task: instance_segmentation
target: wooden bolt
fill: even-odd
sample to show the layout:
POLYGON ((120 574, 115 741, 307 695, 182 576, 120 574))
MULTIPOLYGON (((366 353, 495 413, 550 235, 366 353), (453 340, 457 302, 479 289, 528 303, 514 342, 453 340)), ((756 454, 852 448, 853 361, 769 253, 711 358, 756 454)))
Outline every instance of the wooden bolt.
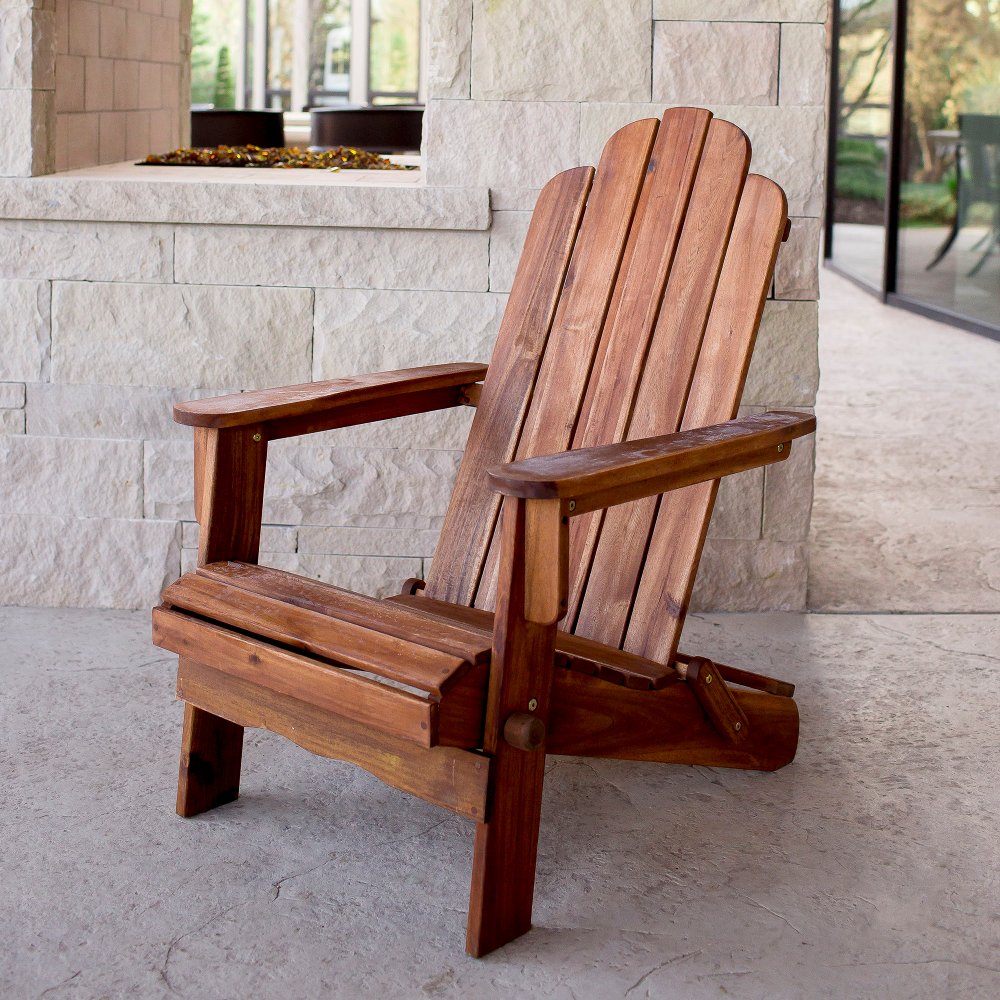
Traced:
POLYGON ((542 746, 545 736, 545 726, 541 719, 528 713, 514 713, 507 718, 504 727, 504 739, 512 746, 523 751, 535 751, 542 746))

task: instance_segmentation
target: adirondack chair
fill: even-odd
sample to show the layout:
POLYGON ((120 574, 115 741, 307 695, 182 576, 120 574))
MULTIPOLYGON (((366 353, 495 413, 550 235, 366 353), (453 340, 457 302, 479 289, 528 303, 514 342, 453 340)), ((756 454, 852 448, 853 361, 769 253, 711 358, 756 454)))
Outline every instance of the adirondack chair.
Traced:
POLYGON ((540 193, 490 364, 449 364, 190 402, 175 407, 176 420, 194 427, 196 511, 200 527, 198 568, 167 588, 154 615, 154 643, 179 654, 178 693, 185 705, 177 811, 190 817, 237 798, 244 726, 283 734, 312 752, 358 764, 390 784, 476 822, 467 950, 480 957, 530 928, 545 755, 561 754, 771 770, 793 759, 799 720, 789 684, 676 650, 720 476, 787 459, 792 440, 813 431, 814 417, 779 411, 734 420, 779 245, 787 233, 786 201, 777 184, 748 172, 751 145, 742 130, 699 109, 683 108, 628 125, 609 139, 597 169, 582 167, 559 173, 540 193), (430 574, 394 598, 378 600, 257 564, 267 442, 295 435, 464 404, 477 409, 430 574))

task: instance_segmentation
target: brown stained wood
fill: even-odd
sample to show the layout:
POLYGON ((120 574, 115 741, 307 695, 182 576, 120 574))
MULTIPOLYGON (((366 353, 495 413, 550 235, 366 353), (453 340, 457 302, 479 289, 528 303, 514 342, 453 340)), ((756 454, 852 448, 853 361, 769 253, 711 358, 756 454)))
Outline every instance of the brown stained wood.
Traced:
POLYGON ((525 550, 526 503, 510 497, 503 502, 500 575, 503 581, 496 617, 483 750, 493 758, 492 796, 488 822, 478 822, 475 840, 466 947, 471 956, 482 956, 523 934, 530 928, 545 758, 544 746, 531 751, 516 749, 502 738, 504 723, 514 712, 530 712, 545 726, 549 714, 554 655, 555 626, 532 623, 525 618, 525 578, 546 570, 544 553, 525 550))
MULTIPOLYGON (((490 658, 491 636, 473 632, 459 624, 432 620, 396 603, 355 594, 332 585, 271 568, 230 561, 199 567, 198 576, 344 622, 367 628, 450 655, 472 664, 487 664, 490 658)), ((448 678, 442 678, 440 689, 446 691, 450 682, 448 678)))
POLYGON ((525 615, 528 620, 543 625, 553 624, 566 614, 566 604, 568 555, 568 519, 564 512, 564 504, 557 500, 530 501, 526 506, 525 523, 525 544, 529 551, 542 553, 546 556, 544 565, 533 562, 528 565, 531 570, 525 582, 525 615))
POLYGON ((243 739, 243 727, 192 705, 185 705, 176 807, 178 815, 188 818, 238 799, 243 739))
POLYGON ((454 405, 459 405, 463 387, 479 381, 486 375, 486 365, 466 362, 407 369, 272 389, 258 390, 176 404, 174 408, 175 422, 193 426, 219 428, 269 424, 269 438, 284 437, 277 425, 285 421, 308 419, 343 411, 363 412, 363 407, 401 399, 406 395, 453 389, 454 405))
MULTIPOLYGON (((780 188, 769 180, 752 174, 747 180, 688 397, 680 429, 696 428, 732 418, 736 415, 787 215, 786 199, 780 188)), ((674 657, 718 485, 704 484, 662 498, 648 547, 645 564, 653 571, 643 574, 634 599, 624 649, 667 663, 674 657)))
POLYGON ((557 670, 552 691, 552 711, 547 728, 546 753, 555 754, 744 768, 768 771, 784 766, 793 759, 798 740, 798 713, 794 700, 757 691, 734 690, 733 697, 748 721, 749 737, 739 745, 727 741, 716 730, 690 688, 678 678, 657 691, 637 691, 611 685, 579 673, 557 670))
POLYGON ((164 591, 162 600, 165 604, 308 653, 332 663, 368 671, 435 695, 441 695, 473 666, 469 661, 422 645, 415 641, 389 636, 377 630, 377 620, 369 627, 339 620, 329 615, 302 608, 263 594, 255 594, 204 576, 189 573, 164 591))
MULTIPOLYGON (((515 453, 518 458, 561 451, 570 445, 624 252, 659 122, 653 119, 633 123, 615 133, 604 148, 551 330, 515 453)), ((499 546, 494 536, 474 602, 477 607, 495 607, 499 546)))
POLYGON ((580 167, 558 174, 540 191, 490 363, 495 376, 488 376, 479 393, 477 408, 427 583, 429 595, 459 604, 471 604, 499 511, 499 499, 482 472, 487 465, 512 459, 554 316, 594 173, 592 167, 580 167))
POLYGON ((314 704, 318 708, 340 715, 426 747, 434 746, 438 739, 438 713, 436 704, 414 694, 379 683, 350 671, 337 668, 189 616, 160 607, 153 610, 153 640, 156 645, 267 689, 314 704))
POLYGON ((506 742, 517 749, 528 751, 534 751, 539 749, 543 746, 545 737, 545 727, 541 720, 529 713, 516 712, 509 715, 504 724, 503 735, 506 742))
MULTIPOLYGON (((657 136, 625 256, 572 444, 575 449, 623 441, 633 413, 637 388, 661 310, 672 310, 670 288, 678 285, 670 277, 678 271, 692 271, 691 226, 685 226, 689 205, 715 166, 709 112, 689 107, 666 111, 657 136)), ((570 630, 576 619, 594 551, 601 533, 604 516, 600 514, 570 524, 571 579, 568 601, 570 630)), ((659 432, 675 430, 674 426, 663 426, 659 432)))
MULTIPOLYGON (((796 685, 767 676, 727 665, 717 661, 713 661, 717 670, 721 673, 727 682, 763 691, 784 697, 793 697, 796 685)), ((686 667, 693 657, 678 650, 675 659, 679 667, 686 667)))
MULTIPOLYGON (((637 689, 659 688, 675 679, 674 668, 565 632, 557 631, 555 662, 557 667, 579 671, 616 684, 622 684, 637 689)), ((494 616, 492 612, 403 594, 389 599, 392 604, 402 604, 418 613, 439 621, 460 622, 465 627, 485 637, 492 635, 494 616)))
POLYGON ((742 744, 751 736, 747 718, 727 685, 723 676, 712 661, 699 657, 693 657, 686 663, 685 680, 718 733, 727 742, 736 745, 742 744))
POLYGON ((709 426, 699 427, 659 437, 570 451, 528 459, 488 470, 490 479, 503 494, 528 498, 574 500, 577 506, 568 508, 571 517, 610 503, 619 503, 675 488, 674 482, 685 485, 705 470, 725 474, 747 468, 746 462, 782 461, 788 456, 790 440, 813 432, 816 419, 810 414, 786 411, 773 411, 709 426))
POLYGON ((196 460, 200 461, 201 471, 198 486, 200 522, 198 562, 202 564, 222 559, 237 559, 255 563, 258 557, 267 449, 267 439, 257 426, 219 430, 211 429, 205 431, 196 450, 196 460))
POLYGON ((287 737, 312 753, 357 764, 390 785, 476 821, 482 818, 487 808, 490 760, 482 755, 448 747, 426 749, 414 743, 373 728, 345 716, 328 712, 307 701, 298 700, 183 657, 178 672, 177 695, 202 711, 232 719, 237 726, 267 729, 287 737))
MULTIPOLYGON (((580 445, 639 439, 675 432, 680 426, 685 403, 750 162, 750 144, 743 131, 728 122, 713 120, 709 127, 680 235, 674 265, 670 270, 652 335, 641 353, 642 361, 623 393, 630 403, 624 420, 612 429, 603 427, 604 441, 593 435, 580 445)), ((573 554, 577 569, 570 600, 573 630, 611 645, 620 645, 628 622, 628 613, 642 567, 642 560, 657 505, 652 499, 579 522, 573 554)))

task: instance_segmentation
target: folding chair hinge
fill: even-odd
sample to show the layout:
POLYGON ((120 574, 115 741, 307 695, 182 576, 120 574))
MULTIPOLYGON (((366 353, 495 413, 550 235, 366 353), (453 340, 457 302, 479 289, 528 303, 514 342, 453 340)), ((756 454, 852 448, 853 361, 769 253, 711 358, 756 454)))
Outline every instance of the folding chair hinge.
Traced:
POLYGON ((741 744, 749 735, 748 720, 713 661, 699 657, 691 657, 686 664, 677 663, 678 669, 720 735, 731 744, 741 744))

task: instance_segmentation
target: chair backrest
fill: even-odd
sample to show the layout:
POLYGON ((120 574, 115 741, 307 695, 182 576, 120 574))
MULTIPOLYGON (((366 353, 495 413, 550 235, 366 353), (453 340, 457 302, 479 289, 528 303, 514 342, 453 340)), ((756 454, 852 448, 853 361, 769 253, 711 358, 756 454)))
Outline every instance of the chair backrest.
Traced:
MULTIPOLYGON (((427 584, 427 596, 482 608, 494 606, 499 546, 499 499, 485 476, 488 467, 515 459, 652 436, 729 420, 736 415, 753 345, 787 219, 785 195, 774 182, 748 173, 750 143, 741 129, 698 108, 680 108, 621 128, 606 144, 597 170, 583 166, 559 174, 540 192, 427 584)), ((665 662, 674 655, 717 489, 712 483, 573 519, 571 523, 569 611, 559 628, 665 662)))

